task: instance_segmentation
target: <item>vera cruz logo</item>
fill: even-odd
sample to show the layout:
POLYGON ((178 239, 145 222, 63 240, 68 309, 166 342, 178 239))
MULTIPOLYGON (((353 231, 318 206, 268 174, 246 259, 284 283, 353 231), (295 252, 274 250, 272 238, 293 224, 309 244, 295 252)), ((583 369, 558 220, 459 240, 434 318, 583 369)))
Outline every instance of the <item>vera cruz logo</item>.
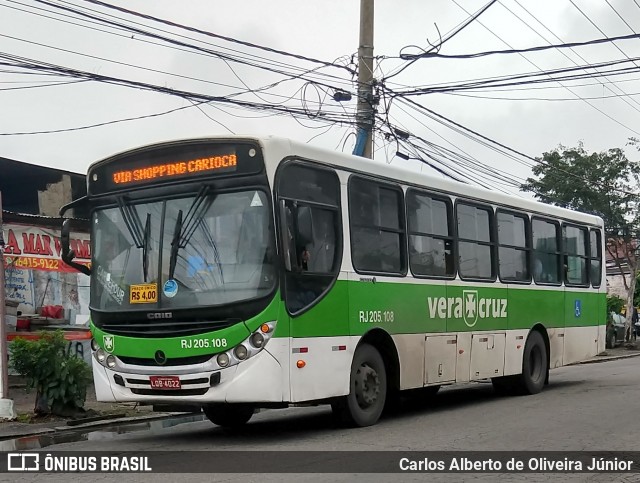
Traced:
POLYGON ((103 343, 105 351, 110 352, 112 352, 114 348, 114 340, 113 336, 105 336, 107 335, 103 336, 103 343))
POLYGON ((479 319, 496 318, 507 318, 507 299, 503 298, 486 298, 480 297, 477 290, 462 290, 462 297, 427 297, 428 309, 430 318, 451 319, 462 319, 468 327, 474 327, 479 319))
POLYGON ((477 308, 478 300, 478 295, 477 291, 473 290, 463 290, 464 310, 463 318, 466 324, 470 327, 472 327, 476 324, 478 316, 478 306, 477 308))

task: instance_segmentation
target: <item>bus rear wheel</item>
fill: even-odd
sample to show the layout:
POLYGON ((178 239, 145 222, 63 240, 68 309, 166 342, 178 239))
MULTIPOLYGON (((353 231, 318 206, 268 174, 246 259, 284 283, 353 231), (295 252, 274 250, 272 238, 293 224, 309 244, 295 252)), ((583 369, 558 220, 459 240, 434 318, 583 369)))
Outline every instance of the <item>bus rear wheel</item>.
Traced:
POLYGON ((210 404, 203 407, 203 411, 206 417, 213 423, 225 428, 239 428, 248 422, 255 412, 255 408, 252 406, 240 404, 210 404))
POLYGON ((517 388, 521 394, 537 394, 543 389, 548 373, 548 361, 546 345, 542 336, 537 330, 530 333, 525 346, 523 360, 522 373, 517 380, 517 388))
POLYGON ((350 376, 350 392, 348 396, 341 398, 332 404, 332 409, 342 422, 352 425, 362 427, 373 425, 378 421, 385 405, 387 390, 387 378, 384 362, 379 352, 372 346, 368 344, 363 344, 357 348, 352 364, 350 376))

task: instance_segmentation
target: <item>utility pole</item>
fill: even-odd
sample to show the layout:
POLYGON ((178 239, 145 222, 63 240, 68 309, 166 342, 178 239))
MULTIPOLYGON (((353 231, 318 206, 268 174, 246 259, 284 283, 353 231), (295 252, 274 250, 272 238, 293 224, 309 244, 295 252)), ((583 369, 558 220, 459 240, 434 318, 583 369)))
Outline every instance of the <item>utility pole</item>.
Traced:
POLYGON ((16 415, 13 400, 8 399, 8 363, 9 359, 7 349, 5 310, 6 312, 5 299, 5 277, 4 254, 4 248, 2 206, 2 195, 0 191, 0 385, 0 418, 5 419, 15 419, 16 415))
POLYGON ((360 0, 360 27, 358 57, 359 61, 358 74, 358 91, 357 118, 358 132, 357 139, 353 154, 371 158, 373 154, 373 127, 374 123, 373 92, 373 47, 374 25, 374 0, 360 0))

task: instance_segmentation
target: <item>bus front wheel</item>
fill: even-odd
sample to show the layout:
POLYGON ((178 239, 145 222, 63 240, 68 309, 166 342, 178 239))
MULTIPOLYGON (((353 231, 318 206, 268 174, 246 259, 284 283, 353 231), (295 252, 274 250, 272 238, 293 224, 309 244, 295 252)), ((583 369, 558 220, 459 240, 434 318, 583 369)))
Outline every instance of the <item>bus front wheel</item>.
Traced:
POLYGON ((214 424, 227 428, 237 428, 242 426, 250 420, 255 411, 254 407, 240 404, 211 404, 203 407, 203 411, 206 417, 214 424))
POLYGON ((518 385, 519 392, 526 394, 537 394, 543 389, 549 368, 548 367, 547 349, 543 338, 540 332, 534 331, 530 333, 525 346, 523 357, 522 374, 519 376, 518 385))
POLYGON ((356 349, 352 364, 350 376, 350 391, 348 396, 341 398, 332 404, 332 408, 335 414, 345 423, 361 427, 373 425, 378 421, 385 405, 387 390, 387 380, 384 362, 379 352, 372 346, 368 344, 363 344, 356 349))

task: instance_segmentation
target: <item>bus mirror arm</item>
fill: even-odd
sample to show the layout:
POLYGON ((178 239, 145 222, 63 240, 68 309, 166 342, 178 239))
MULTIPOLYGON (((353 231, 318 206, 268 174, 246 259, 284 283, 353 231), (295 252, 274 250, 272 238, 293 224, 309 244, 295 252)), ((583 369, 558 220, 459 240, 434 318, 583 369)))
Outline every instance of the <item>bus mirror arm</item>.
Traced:
POLYGON ((73 261, 75 257, 75 252, 70 247, 70 219, 64 219, 61 229, 61 247, 62 251, 61 256, 62 260, 68 265, 86 275, 91 275, 91 270, 89 267, 73 261))
POLYGON ((59 211, 59 216, 63 218, 64 215, 68 210, 78 206, 82 205, 87 202, 87 196, 83 196, 83 197, 77 199, 61 207, 59 211))

